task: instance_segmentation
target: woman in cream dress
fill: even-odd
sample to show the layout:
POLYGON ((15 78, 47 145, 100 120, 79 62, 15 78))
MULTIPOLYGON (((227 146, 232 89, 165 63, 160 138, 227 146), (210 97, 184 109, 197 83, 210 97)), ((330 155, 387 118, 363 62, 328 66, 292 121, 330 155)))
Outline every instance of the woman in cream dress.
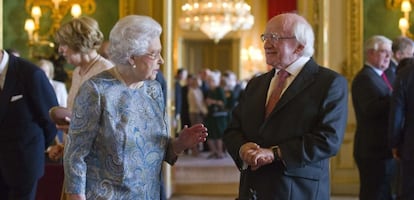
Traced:
MULTIPOLYGON (((112 68, 113 64, 103 57, 99 55, 97 51, 102 43, 104 38, 102 33, 99 28, 98 22, 92 18, 84 16, 85 17, 75 18, 60 27, 55 34, 55 39, 59 46, 59 53, 65 58, 67 62, 75 67, 72 74, 72 81, 67 100, 67 109, 72 110, 74 100, 81 85, 87 80, 93 76, 105 70, 112 68)), ((62 157, 63 149, 63 144, 51 146, 48 152, 50 158, 56 160, 62 157)), ((68 126, 57 125, 63 132, 67 132, 68 126)))

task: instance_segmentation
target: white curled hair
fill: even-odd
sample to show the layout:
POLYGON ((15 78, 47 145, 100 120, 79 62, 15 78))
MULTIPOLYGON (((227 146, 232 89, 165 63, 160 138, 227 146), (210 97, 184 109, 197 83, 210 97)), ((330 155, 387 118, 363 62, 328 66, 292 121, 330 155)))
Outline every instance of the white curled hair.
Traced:
POLYGON ((137 56, 144 55, 147 51, 149 47, 149 43, 155 38, 160 37, 162 30, 160 24, 150 17, 146 16, 134 15, 129 15, 119 20, 112 29, 110 33, 109 40, 109 49, 110 59, 116 64, 121 64, 125 65, 128 64, 128 60, 133 56, 137 56))

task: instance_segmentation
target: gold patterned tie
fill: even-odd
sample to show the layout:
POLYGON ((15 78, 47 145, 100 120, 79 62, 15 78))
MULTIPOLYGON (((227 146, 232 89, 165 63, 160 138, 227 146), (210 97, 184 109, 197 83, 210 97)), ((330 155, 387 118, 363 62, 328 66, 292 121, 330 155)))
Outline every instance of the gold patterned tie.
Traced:
POLYGON ((280 96, 286 84, 286 80, 289 75, 289 73, 285 70, 283 69, 278 72, 277 77, 276 83, 271 95, 266 106, 266 108, 265 117, 267 118, 274 108, 280 98, 280 96))

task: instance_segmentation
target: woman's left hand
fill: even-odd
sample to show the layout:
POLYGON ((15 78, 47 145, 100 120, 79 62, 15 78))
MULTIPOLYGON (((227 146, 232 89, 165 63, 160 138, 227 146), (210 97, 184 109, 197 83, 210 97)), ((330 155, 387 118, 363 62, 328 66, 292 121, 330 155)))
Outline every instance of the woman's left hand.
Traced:
POLYGON ((186 126, 184 126, 178 137, 174 143, 174 152, 178 153, 183 151, 186 149, 193 147, 199 143, 201 142, 205 142, 208 134, 207 132, 207 128, 202 124, 196 124, 190 127, 186 126))

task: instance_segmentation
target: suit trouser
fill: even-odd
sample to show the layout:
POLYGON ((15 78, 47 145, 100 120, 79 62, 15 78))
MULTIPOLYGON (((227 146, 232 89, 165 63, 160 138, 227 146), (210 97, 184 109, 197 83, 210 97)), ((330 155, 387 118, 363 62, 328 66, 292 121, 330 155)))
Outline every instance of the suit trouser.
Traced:
POLYGON ((356 156, 355 160, 359 171, 360 181, 360 189, 359 200, 388 200, 392 199, 391 192, 391 182, 394 171, 395 165, 395 161, 391 158, 387 159, 367 158, 357 158, 356 156))
POLYGON ((401 200, 410 200, 414 199, 414 160, 401 160, 400 164, 401 168, 401 179, 402 183, 401 186, 401 200))
POLYGON ((14 185, 7 184, 0 174, 0 199, 5 200, 33 200, 35 199, 37 184, 37 180, 32 183, 25 183, 14 185))
POLYGON ((394 159, 395 164, 395 168, 391 184, 392 184, 392 194, 394 199, 398 200, 401 198, 399 198, 401 194, 401 172, 400 161, 394 159))

